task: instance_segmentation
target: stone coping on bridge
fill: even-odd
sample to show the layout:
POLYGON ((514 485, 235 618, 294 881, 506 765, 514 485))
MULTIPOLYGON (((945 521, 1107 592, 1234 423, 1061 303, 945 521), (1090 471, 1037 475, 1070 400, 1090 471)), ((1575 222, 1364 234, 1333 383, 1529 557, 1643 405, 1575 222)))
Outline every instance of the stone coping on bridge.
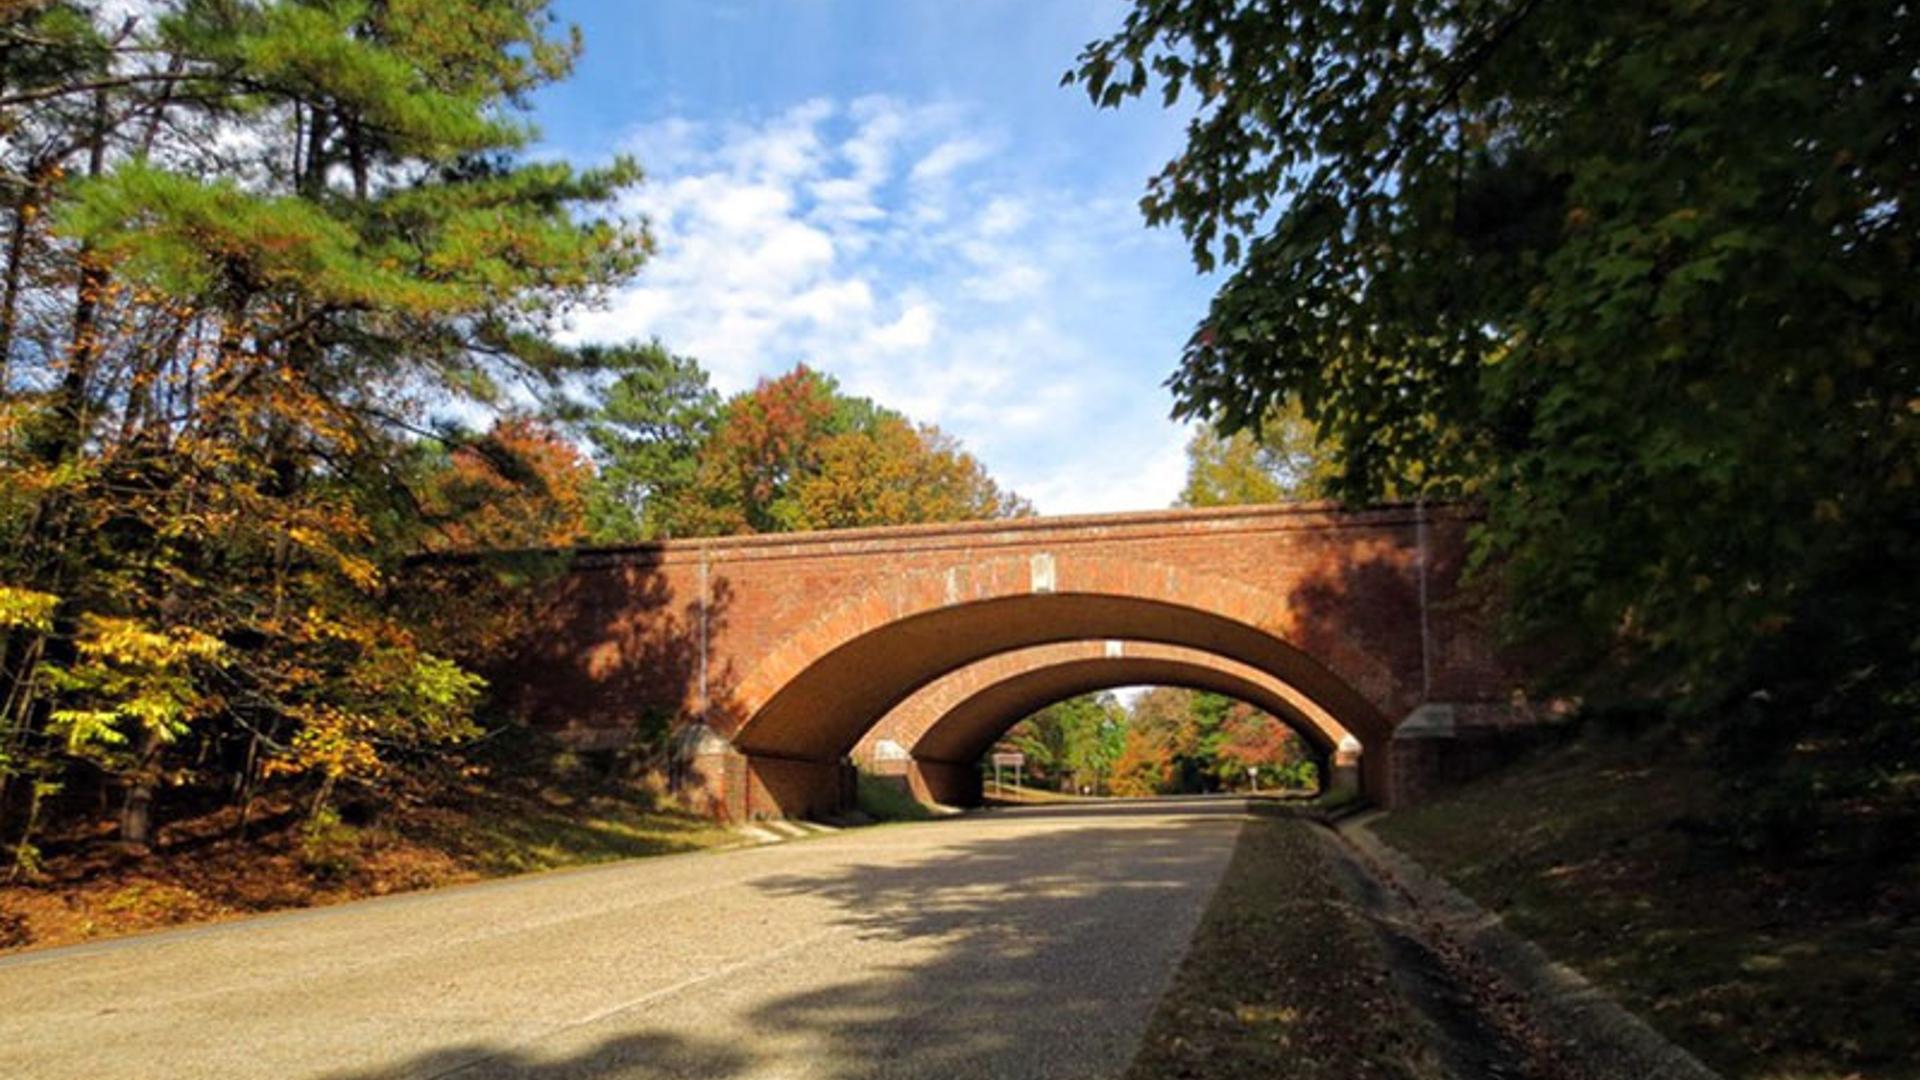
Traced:
MULTIPOLYGON (((1260 531, 1314 531, 1417 524, 1422 520, 1475 520, 1481 516, 1478 508, 1465 503, 1394 501, 1352 510, 1330 500, 1203 508, 1183 508, 755 534, 647 541, 633 544, 532 549, 486 553, 491 555, 570 556, 575 566, 873 554, 878 551, 905 552, 1042 542, 1064 546, 1184 534, 1199 528, 1213 535, 1231 534, 1237 524, 1258 525, 1260 531), (1278 525, 1275 519, 1295 519, 1278 525)), ((466 552, 435 555, 432 560, 461 561, 484 553, 466 552)))

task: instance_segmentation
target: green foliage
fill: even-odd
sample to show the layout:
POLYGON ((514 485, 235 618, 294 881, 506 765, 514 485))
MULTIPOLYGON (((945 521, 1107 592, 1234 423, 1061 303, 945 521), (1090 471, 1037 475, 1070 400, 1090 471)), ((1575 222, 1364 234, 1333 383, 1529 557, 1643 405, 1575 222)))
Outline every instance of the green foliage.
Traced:
POLYGON ((1288 4, 1283 18, 1264 0, 1139 0, 1116 35, 1090 45, 1070 75, 1103 107, 1159 89, 1194 106, 1186 147, 1150 184, 1143 206, 1149 222, 1179 224, 1200 267, 1230 270, 1172 382, 1180 412, 1243 429, 1296 400, 1323 444, 1340 448, 1339 495, 1474 496, 1487 507, 1479 556, 1498 572, 1521 636, 1549 636, 1588 698, 1651 693, 1730 721, 1741 760, 1779 760, 1809 738, 1837 737, 1858 749, 1854 778, 1883 786, 1919 767, 1920 535, 1913 509, 1920 468, 1920 309, 1904 297, 1917 237, 1910 179, 1920 168, 1920 140, 1911 138, 1911 76, 1920 54, 1904 8, 1871 2, 1552 5, 1523 0, 1478 3, 1288 4))
POLYGON ((1337 448, 1322 443, 1295 403, 1271 410, 1258 428, 1243 428, 1224 435, 1210 425, 1201 425, 1187 444, 1188 476, 1177 505, 1195 507, 1259 504, 1329 498, 1338 466, 1337 448))
POLYGON ((1242 789, 1256 782, 1263 788, 1285 787, 1311 789, 1318 784, 1318 770, 1301 738, 1281 721, 1251 706, 1217 694, 1159 686, 1142 692, 1128 708, 1111 693, 1086 694, 1055 703, 1015 724, 995 748, 1023 752, 1030 775, 1064 790, 1090 789, 1098 793, 1134 796, 1242 789))
POLYGON ((623 158, 595 170, 515 159, 530 132, 520 108, 531 91, 566 74, 579 42, 553 30, 544 0, 177 0, 113 26, 93 6, 37 2, 0 32, 0 228, 8 237, 0 295, 0 792, 1 833, 24 853, 48 787, 78 779, 123 795, 123 838, 146 843, 156 794, 177 786, 247 795, 269 775, 309 785, 319 823, 337 784, 377 784, 396 761, 473 737, 483 683, 455 659, 455 649, 488 637, 483 626, 448 634, 429 590, 391 591, 406 559, 428 548, 473 544, 573 542, 584 528, 588 465, 544 428, 509 415, 482 436, 430 427, 435 413, 502 409, 501 385, 513 384, 543 409, 626 369, 602 353, 553 345, 556 321, 638 267, 649 238, 614 207, 639 170, 623 158))
POLYGON ((861 770, 856 776, 856 805, 860 812, 872 820, 880 822, 928 820, 934 816, 934 812, 918 801, 893 778, 876 776, 861 770))
POLYGON ((613 380, 580 424, 594 448, 599 467, 589 509, 589 532, 598 543, 615 543, 662 537, 671 530, 671 507, 686 497, 698 476, 701 449, 713 435, 721 402, 709 385, 706 373, 690 358, 675 355, 656 343, 602 350, 594 365, 613 373, 613 380))
POLYGON ((296 856, 302 868, 320 880, 340 880, 350 875, 360 867, 360 838, 358 830, 342 821, 336 811, 329 807, 320 809, 301 826, 296 856))
POLYGON ((207 677, 223 663, 226 646, 218 639, 188 626, 158 630, 131 619, 83 615, 74 645, 74 664, 42 663, 38 672, 63 705, 49 710, 45 733, 64 744, 67 753, 111 765, 118 764, 109 750, 127 746, 132 735, 144 735, 156 743, 171 743, 187 734, 190 721, 209 710, 211 703, 202 687, 207 677))
POLYGON ((1001 740, 1001 746, 1024 753, 1029 774, 1037 780, 1049 782, 1063 791, 1085 787, 1104 794, 1106 780, 1121 752, 1126 735, 1127 718, 1125 709, 1110 692, 1076 696, 1051 705, 1015 724, 1001 740))

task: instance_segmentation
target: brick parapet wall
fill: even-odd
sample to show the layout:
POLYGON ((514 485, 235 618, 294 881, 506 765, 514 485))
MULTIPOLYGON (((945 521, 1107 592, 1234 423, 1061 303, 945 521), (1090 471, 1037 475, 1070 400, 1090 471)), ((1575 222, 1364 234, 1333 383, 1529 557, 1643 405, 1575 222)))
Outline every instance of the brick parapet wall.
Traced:
POLYGON ((1414 707, 1431 700, 1499 710, 1516 681, 1492 645, 1485 600, 1459 587, 1470 511, 1397 505, 1355 512, 1314 504, 1139 513, 683 541, 572 552, 569 570, 544 591, 532 629, 511 660, 490 673, 508 706, 524 719, 585 745, 616 746, 648 717, 700 722, 761 756, 832 761, 846 752, 868 725, 929 681, 1003 648, 1144 632, 1164 643, 1231 653, 1312 693, 1372 748, 1414 707))

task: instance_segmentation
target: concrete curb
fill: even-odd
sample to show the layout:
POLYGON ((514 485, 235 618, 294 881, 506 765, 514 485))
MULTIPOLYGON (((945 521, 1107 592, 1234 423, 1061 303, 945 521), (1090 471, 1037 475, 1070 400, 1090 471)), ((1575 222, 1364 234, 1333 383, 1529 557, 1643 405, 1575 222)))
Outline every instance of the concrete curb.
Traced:
POLYGON ((841 832, 841 827, 811 821, 776 819, 767 819, 737 827, 734 831, 744 839, 742 843, 728 846, 727 848, 762 846, 841 832))
POLYGON ((1533 1006, 1534 1020, 1557 1045, 1568 1062, 1587 1075, 1604 1078, 1631 1077, 1637 1080, 1719 1080, 1718 1075, 1681 1047, 1674 1044, 1573 969, 1559 963, 1443 879, 1377 837, 1369 826, 1385 814, 1376 810, 1334 824, 1333 829, 1381 880, 1457 941, 1533 1006))

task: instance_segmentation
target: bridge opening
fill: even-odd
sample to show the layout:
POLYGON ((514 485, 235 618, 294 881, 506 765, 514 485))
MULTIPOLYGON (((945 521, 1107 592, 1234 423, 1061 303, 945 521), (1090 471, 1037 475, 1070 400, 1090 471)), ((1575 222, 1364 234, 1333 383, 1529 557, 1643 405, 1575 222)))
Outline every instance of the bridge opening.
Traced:
POLYGON ((1013 722, 976 764, 986 801, 1022 802, 1066 797, 1123 798, 1233 794, 1307 798, 1319 794, 1329 761, 1325 748, 1314 745, 1292 724, 1244 700, 1212 691, 1161 685, 1091 692, 1061 699, 1013 722))
MULTIPOLYGON (((1236 751, 1260 767, 1257 736, 1277 737, 1273 724, 1297 736, 1300 764, 1310 764, 1314 782, 1357 789, 1362 746, 1358 739, 1324 707, 1268 672, 1212 652, 1140 640, 1106 639, 1050 644, 1000 653, 951 672, 915 692, 872 727, 855 750, 855 761, 872 772, 896 776, 924 801, 967 806, 981 799, 980 764, 1019 722, 1060 703, 1125 687, 1154 686, 1179 693, 1214 695, 1220 706, 1232 701, 1234 715, 1203 718, 1217 726, 1231 718, 1233 731, 1210 735, 1250 740, 1236 751)), ((1161 750, 1134 734, 1129 767, 1152 769, 1151 755, 1161 750)), ((1126 793, 1179 786, 1176 775, 1156 781, 1144 773, 1125 785, 1126 793)), ((1257 778, 1213 776, 1210 787, 1251 786, 1257 778)), ((1272 767, 1264 767, 1270 786, 1281 779, 1272 767)))
POLYGON ((1214 693, 1246 702, 1311 735, 1310 744, 1327 765, 1345 744, 1349 767, 1366 761, 1358 751, 1391 730, 1375 708, 1323 663, 1274 634, 1228 615, 1162 599, 1089 592, 1050 592, 955 604, 891 619, 881 616, 828 649, 810 641, 800 662, 733 732, 730 748, 746 759, 727 780, 737 795, 729 813, 738 816, 823 812, 851 786, 843 771, 865 739, 885 738, 905 750, 914 793, 932 801, 964 804, 977 800, 978 760, 1013 723, 1052 702, 1118 686, 1160 684, 1214 693))

